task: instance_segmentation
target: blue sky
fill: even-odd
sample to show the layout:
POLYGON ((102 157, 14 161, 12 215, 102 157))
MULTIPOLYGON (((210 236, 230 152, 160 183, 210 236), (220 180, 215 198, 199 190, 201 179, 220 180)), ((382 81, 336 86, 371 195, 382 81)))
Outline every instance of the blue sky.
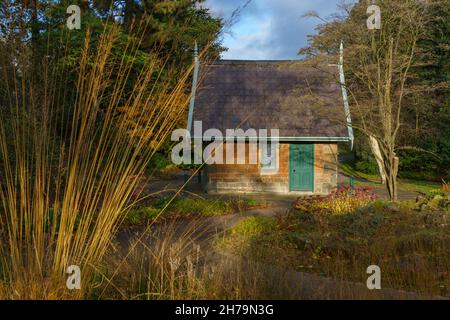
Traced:
MULTIPOLYGON (((314 34, 314 27, 321 21, 316 18, 302 18, 304 14, 310 11, 315 11, 322 17, 328 17, 338 11, 337 6, 343 0, 253 0, 242 11, 237 23, 232 26, 230 34, 224 34, 224 45, 230 50, 222 55, 224 59, 254 59, 261 60, 298 59, 297 51, 307 44, 307 34, 314 34)), ((207 0, 205 4, 215 16, 229 18, 235 9, 245 4, 248 0, 207 0)))

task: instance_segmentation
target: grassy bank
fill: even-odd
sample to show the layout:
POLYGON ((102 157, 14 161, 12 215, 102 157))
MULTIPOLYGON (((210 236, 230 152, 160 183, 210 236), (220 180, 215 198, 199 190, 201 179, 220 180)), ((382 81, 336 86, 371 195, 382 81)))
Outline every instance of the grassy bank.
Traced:
MULTIPOLYGON (((224 250, 228 250, 241 256, 284 268, 313 273, 332 278, 365 283, 367 279, 366 268, 371 265, 379 265, 382 271, 382 288, 392 288, 432 295, 450 296, 450 212, 430 203, 425 210, 420 210, 416 204, 411 202, 402 203, 397 206, 381 201, 372 201, 361 207, 356 206, 350 211, 337 211, 330 205, 331 201, 325 200, 316 201, 318 205, 300 206, 287 216, 280 218, 247 218, 234 227, 228 234, 219 241, 219 246, 224 250)), ((333 199, 333 203, 340 200, 333 199)))
MULTIPOLYGON (((380 182, 381 180, 379 175, 370 174, 359 171, 355 169, 351 162, 347 162, 340 164, 340 172, 347 176, 355 178, 355 186, 363 186, 375 188, 386 188, 380 182)), ((399 190, 413 192, 417 192, 427 194, 441 187, 442 183, 435 181, 406 179, 398 178, 398 186, 399 190)))

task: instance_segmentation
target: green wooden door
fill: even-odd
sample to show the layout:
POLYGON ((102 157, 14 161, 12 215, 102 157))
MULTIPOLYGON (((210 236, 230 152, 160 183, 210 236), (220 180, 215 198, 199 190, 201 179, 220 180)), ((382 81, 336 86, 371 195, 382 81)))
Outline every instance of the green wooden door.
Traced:
POLYGON ((290 144, 290 191, 314 191, 314 144, 290 144))

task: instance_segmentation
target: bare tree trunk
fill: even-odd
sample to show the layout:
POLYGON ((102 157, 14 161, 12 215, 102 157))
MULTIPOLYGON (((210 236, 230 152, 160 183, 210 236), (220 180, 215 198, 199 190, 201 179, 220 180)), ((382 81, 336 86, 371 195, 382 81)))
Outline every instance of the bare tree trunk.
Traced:
POLYGON ((379 172, 381 179, 382 184, 386 184, 386 173, 384 169, 383 160, 383 159, 378 142, 373 136, 369 136, 369 143, 371 147, 371 149, 377 163, 379 172))
POLYGON ((33 44, 36 44, 39 34, 38 15, 38 5, 37 0, 32 0, 30 5, 31 9, 31 28, 32 40, 33 44))
POLYGON ((389 195, 391 201, 395 202, 399 199, 398 198, 397 177, 398 173, 399 158, 396 156, 394 152, 390 152, 390 159, 388 159, 385 163, 385 169, 387 173, 387 177, 386 184, 389 195))
POLYGON ((33 54, 33 67, 36 67, 40 63, 39 58, 39 46, 38 48, 39 42, 38 40, 39 36, 39 32, 38 11, 38 5, 37 0, 32 0, 30 4, 31 14, 31 47, 33 54))
POLYGON ((124 15, 124 25, 129 28, 132 22, 134 10, 134 0, 125 0, 124 15))

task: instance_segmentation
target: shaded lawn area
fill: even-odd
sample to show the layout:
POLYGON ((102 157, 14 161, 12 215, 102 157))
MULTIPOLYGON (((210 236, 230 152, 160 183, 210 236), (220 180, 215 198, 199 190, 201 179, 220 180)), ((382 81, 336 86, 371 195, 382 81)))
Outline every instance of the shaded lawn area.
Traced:
POLYGON ((251 198, 233 198, 229 199, 213 198, 206 198, 190 195, 192 196, 179 196, 173 199, 169 196, 152 199, 147 203, 136 206, 128 211, 124 223, 127 225, 140 225, 152 220, 159 218, 164 219, 195 218, 221 216, 254 209, 257 208, 263 208, 268 206, 264 201, 251 198))
POLYGON ((314 211, 302 209, 292 210, 289 215, 277 218, 248 218, 240 222, 225 236, 220 239, 217 244, 220 248, 250 259, 298 271, 309 272, 336 279, 366 283, 367 278, 366 269, 371 265, 378 265, 382 270, 382 288, 392 288, 426 294, 450 297, 450 212, 437 207, 431 207, 426 211, 418 211, 413 202, 406 202, 397 206, 381 201, 376 201, 346 213, 333 213, 318 209, 314 211))
MULTIPOLYGON (((381 179, 378 175, 369 174, 358 171, 354 168, 350 162, 345 162, 340 164, 340 172, 349 177, 351 176, 355 178, 355 186, 365 186, 375 188, 384 189, 385 187, 380 183, 381 179)), ((402 179, 398 179, 398 187, 400 191, 415 192, 426 194, 432 193, 433 192, 441 187, 441 184, 436 182, 422 180, 402 179)))

